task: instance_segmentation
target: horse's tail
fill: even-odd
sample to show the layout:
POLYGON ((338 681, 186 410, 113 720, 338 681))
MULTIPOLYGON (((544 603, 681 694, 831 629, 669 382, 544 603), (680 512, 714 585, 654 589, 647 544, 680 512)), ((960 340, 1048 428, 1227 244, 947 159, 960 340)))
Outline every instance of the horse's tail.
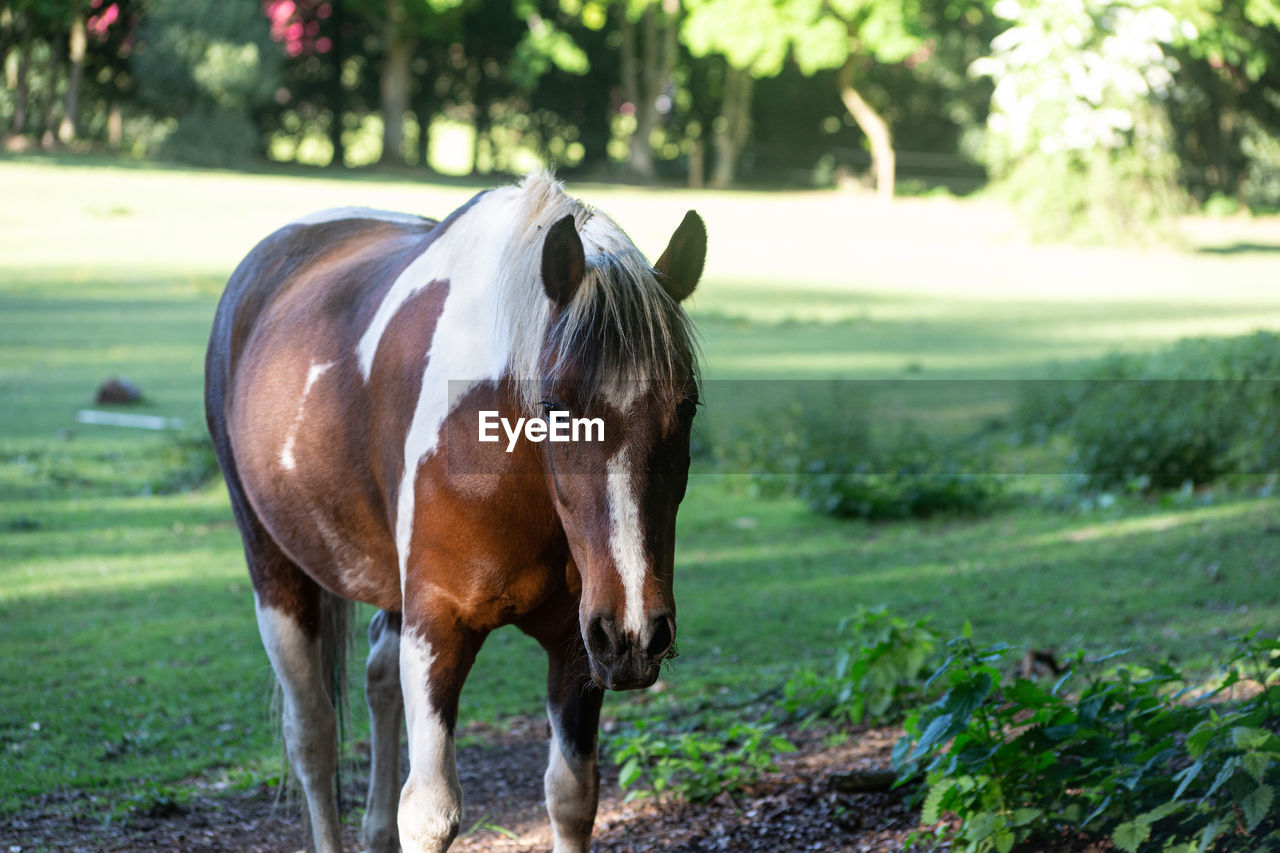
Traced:
POLYGON ((326 591, 322 591, 320 634, 322 668, 326 677, 326 690, 335 710, 337 721, 337 748, 338 760, 335 773, 335 791, 339 815, 342 815, 342 771, 347 718, 349 710, 347 686, 347 657, 352 644, 350 628, 353 606, 350 600, 326 591))

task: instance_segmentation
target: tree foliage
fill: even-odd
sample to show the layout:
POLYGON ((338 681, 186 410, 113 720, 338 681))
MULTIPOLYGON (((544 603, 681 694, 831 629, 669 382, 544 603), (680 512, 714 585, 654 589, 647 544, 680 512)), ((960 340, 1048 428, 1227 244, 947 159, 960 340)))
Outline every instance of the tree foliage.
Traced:
MULTIPOLYGON (((428 166, 437 156, 433 135, 444 127, 468 129, 472 171, 519 170, 535 159, 636 177, 729 185, 744 175, 751 179, 831 183, 870 160, 869 180, 885 195, 914 162, 950 162, 979 182, 984 165, 1036 213, 1026 219, 1048 233, 1138 234, 1187 200, 1226 196, 1256 207, 1280 206, 1280 4, 1275 0, 938 0, 326 0, 229 0, 211 5, 167 0, 15 0, 0 10, 0 49, 7 86, 0 93, 0 117, 13 145, 95 142, 155 151, 155 141, 169 136, 165 154, 223 165, 265 153, 275 159, 428 166)), ((933 166, 923 185, 940 180, 933 166)))
POLYGON ((139 46, 133 51, 133 65, 140 83, 140 97, 163 114, 177 117, 177 127, 166 141, 167 154, 204 165, 228 166, 246 162, 260 151, 260 140, 252 116, 255 110, 270 102, 279 83, 283 60, 271 40, 268 24, 255 0, 228 0, 215 4, 192 4, 177 0, 152 0, 148 18, 138 31, 139 46))

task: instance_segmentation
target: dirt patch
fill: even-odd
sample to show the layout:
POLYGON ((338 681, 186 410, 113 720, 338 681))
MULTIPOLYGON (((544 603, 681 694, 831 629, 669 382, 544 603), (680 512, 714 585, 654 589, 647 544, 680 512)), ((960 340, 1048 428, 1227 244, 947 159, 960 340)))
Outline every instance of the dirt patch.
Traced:
MULTIPOLYGON (((891 728, 860 731, 839 747, 825 748, 818 733, 793 734, 801 750, 781 760, 779 770, 748 791, 696 805, 668 798, 625 801, 610 770, 606 767, 593 849, 602 853, 641 853, 645 851, 899 851, 906 835, 917 826, 917 818, 894 793, 846 794, 832 786, 832 774, 887 766, 890 751, 900 732, 891 728)), ((0 823, 0 853, 39 851, 211 851, 215 853, 291 853, 309 847, 302 819, 294 809, 276 802, 275 793, 265 789, 245 793, 196 795, 182 803, 159 800, 120 823, 84 819, 83 814, 103 811, 102 803, 83 793, 50 796, 0 823)), ((542 721, 514 721, 508 728, 470 727, 459 740, 459 770, 466 800, 463 834, 451 849, 463 853, 549 850, 551 837, 542 799, 542 774, 548 753, 542 721)), ((358 773, 343 790, 348 814, 357 815, 362 805, 365 779, 358 773)), ((344 827, 347 851, 359 850, 357 818, 344 827)))

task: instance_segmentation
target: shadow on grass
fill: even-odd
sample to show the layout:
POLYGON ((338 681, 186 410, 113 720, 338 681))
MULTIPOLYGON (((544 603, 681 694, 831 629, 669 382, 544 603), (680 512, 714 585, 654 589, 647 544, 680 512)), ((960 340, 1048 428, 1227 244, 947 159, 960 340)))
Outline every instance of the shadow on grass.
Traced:
POLYGON ((678 571, 686 672, 696 678, 718 678, 709 650, 752 662, 752 668, 794 668, 796 658, 819 660, 833 642, 836 625, 862 607, 884 605, 905 616, 928 615, 943 635, 955 634, 966 619, 983 638, 1065 651, 1082 644, 1094 652, 1134 646, 1136 661, 1147 662, 1171 655, 1206 668, 1228 648, 1231 636, 1280 615, 1275 573, 1264 568, 1280 564, 1280 537, 1266 533, 1274 501, 1249 501, 1223 507, 1145 511, 1114 518, 1027 512, 981 520, 878 525, 796 521, 779 530, 762 517, 757 528, 707 533, 682 539, 689 550, 678 571))
POLYGON ((1280 244, 1266 244, 1247 242, 1240 242, 1218 246, 1207 246, 1198 248, 1197 252, 1204 254, 1217 255, 1229 255, 1253 253, 1280 253, 1280 244))

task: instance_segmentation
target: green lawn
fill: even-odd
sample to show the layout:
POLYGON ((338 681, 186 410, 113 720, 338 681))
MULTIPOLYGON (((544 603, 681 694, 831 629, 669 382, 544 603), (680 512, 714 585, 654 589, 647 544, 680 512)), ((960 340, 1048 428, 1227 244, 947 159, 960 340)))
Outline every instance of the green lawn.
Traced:
MULTIPOLYGON (((268 718, 269 673, 256 634, 250 591, 223 487, 163 494, 194 462, 172 436, 75 424, 99 380, 118 372, 138 381, 150 400, 143 410, 184 419, 200 430, 203 344, 222 281, 256 240, 292 217, 320 207, 364 203, 442 216, 477 189, 367 178, 220 173, 78 160, 0 160, 0 757, 0 814, 18 809, 34 794, 75 787, 133 794, 149 782, 172 786, 199 773, 239 781, 275 772, 277 755, 268 718)), ((1280 259, 1277 221, 1188 222, 1188 248, 1134 251, 1028 246, 1003 210, 984 201, 908 200, 886 211, 869 201, 824 194, 692 193, 571 187, 612 214, 654 256, 688 206, 702 211, 712 236, 707 275, 694 300, 710 379, 1026 377, 1115 348, 1148 348, 1183 335, 1239 333, 1280 326, 1280 259), (1227 253, 1195 250, 1247 244, 1264 248, 1227 253)), ((884 604, 903 614, 930 614, 943 632, 970 620, 980 637, 1047 647, 1134 647, 1146 657, 1170 654, 1203 668, 1245 627, 1280 623, 1278 499, 1220 501, 1208 505, 1125 502, 1092 512, 1022 508, 986 520, 872 525, 814 517, 793 501, 752 498, 738 477, 696 476, 682 513, 678 557, 681 653, 664 694, 676 702, 781 682, 796 666, 822 663, 836 623, 858 606, 884 604)), ((542 689, 536 649, 515 631, 492 636, 464 693, 464 720, 539 711, 542 689)), ((608 707, 645 700, 618 695, 608 707)))

